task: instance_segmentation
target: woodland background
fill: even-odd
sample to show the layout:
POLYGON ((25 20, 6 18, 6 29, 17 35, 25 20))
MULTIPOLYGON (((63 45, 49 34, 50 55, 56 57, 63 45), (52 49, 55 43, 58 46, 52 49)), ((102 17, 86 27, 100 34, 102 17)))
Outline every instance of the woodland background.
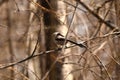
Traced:
POLYGON ((120 22, 120 0, 0 0, 0 80, 120 80, 120 22), (60 33, 65 36, 65 39, 69 39, 77 43, 83 44, 87 46, 87 49, 71 43, 68 43, 66 48, 64 43, 63 48, 59 48, 54 41, 54 37, 51 35, 56 31, 60 33))

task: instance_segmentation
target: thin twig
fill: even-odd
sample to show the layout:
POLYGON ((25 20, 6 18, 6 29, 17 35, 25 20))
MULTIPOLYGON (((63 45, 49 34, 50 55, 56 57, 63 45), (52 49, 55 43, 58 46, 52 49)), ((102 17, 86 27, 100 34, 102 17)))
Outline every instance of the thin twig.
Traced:
POLYGON ((103 44, 101 44, 101 46, 92 53, 92 56, 93 56, 94 60, 97 62, 97 64, 101 66, 102 65, 103 68, 103 67, 110 80, 112 80, 112 79, 107 69, 100 59, 96 54, 99 51, 104 47, 105 44, 108 42, 104 42, 103 44), (98 63, 98 62, 100 62, 98 63), (99 64, 99 63, 101 63, 99 64))
POLYGON ((114 29, 118 30, 118 27, 110 24, 103 19, 97 14, 93 11, 86 5, 80 0, 76 0, 80 5, 81 3, 81 7, 82 5, 86 10, 90 11, 88 12, 90 13, 94 16, 101 22, 102 22, 106 25, 111 29, 113 30, 114 29))
POLYGON ((76 6, 72 16, 72 18, 68 27, 68 30, 65 36, 65 41, 63 47, 64 50, 65 44, 67 41, 67 37, 69 33, 70 29, 70 28, 72 25, 75 14, 78 4, 77 2, 76 5, 76 6))

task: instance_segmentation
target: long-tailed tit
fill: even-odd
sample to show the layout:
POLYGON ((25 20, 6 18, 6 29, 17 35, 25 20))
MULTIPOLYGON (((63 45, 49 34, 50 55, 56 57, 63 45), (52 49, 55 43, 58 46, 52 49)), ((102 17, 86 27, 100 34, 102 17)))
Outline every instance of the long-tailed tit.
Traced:
POLYGON ((84 44, 75 42, 71 40, 67 39, 66 39, 65 38, 61 33, 57 32, 55 32, 54 34, 53 32, 54 38, 55 43, 59 46, 63 46, 63 45, 67 43, 68 42, 69 42, 78 46, 82 48, 87 48, 84 44), (66 41, 66 43, 65 43, 65 39, 66 41))
MULTIPOLYGON (((55 44, 59 47, 63 46, 65 43, 65 37, 61 34, 59 32, 55 32, 54 34, 53 32, 53 36, 55 44)), ((67 41, 66 40, 66 42, 67 42, 67 41)))

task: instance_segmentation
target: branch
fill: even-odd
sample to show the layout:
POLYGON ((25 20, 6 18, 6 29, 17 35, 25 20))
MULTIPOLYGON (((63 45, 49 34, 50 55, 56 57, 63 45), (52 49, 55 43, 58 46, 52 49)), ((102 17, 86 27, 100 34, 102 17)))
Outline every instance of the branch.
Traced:
MULTIPOLYGON (((38 53, 40 54, 33 55, 33 54, 22 60, 15 62, 6 64, 2 64, 0 67, 0 69, 4 69, 18 64, 26 61, 38 56, 42 56, 42 55, 51 53, 61 51, 62 49, 63 48, 58 48, 56 49, 51 50, 42 52, 38 53)), ((103 38, 107 37, 111 35, 115 35, 116 36, 120 34, 120 30, 119 32, 115 32, 104 35, 100 37, 95 37, 90 39, 86 41, 84 41, 84 43, 88 41, 93 40, 97 38, 103 38)), ((65 49, 71 48, 79 45, 72 45, 74 46, 65 47, 65 49)), ((33 52, 34 52, 34 51, 33 50, 33 52)))
POLYGON ((0 68, 0 69, 4 69, 18 64, 29 60, 37 56, 42 56, 42 55, 54 52, 62 50, 59 48, 58 49, 46 51, 44 52, 40 52, 39 54, 35 55, 33 55, 33 54, 22 60, 16 62, 5 64, 1 65, 0 68))
POLYGON ((119 28, 115 26, 110 24, 110 23, 107 22, 103 19, 97 14, 93 11, 86 5, 80 0, 76 0, 80 5, 81 3, 81 7, 82 5, 86 10, 90 11, 88 12, 90 13, 94 16, 101 22, 102 22, 106 25, 112 30, 114 29, 118 29, 119 28))

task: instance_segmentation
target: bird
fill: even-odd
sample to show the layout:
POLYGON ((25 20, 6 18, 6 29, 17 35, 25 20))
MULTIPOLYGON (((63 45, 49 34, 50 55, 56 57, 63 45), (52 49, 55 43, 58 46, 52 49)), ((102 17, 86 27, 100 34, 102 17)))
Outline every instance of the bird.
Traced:
POLYGON ((62 47, 62 46, 67 43, 67 40, 66 43, 65 42, 65 38, 62 34, 58 32, 54 32, 53 35, 53 39, 55 43, 58 47, 62 47))
POLYGON ((63 46, 63 45, 68 43, 69 42, 78 46, 82 48, 87 48, 87 46, 81 43, 77 43, 77 42, 64 38, 66 37, 64 36, 59 32, 55 32, 53 33, 54 37, 54 42, 59 46, 63 46))

